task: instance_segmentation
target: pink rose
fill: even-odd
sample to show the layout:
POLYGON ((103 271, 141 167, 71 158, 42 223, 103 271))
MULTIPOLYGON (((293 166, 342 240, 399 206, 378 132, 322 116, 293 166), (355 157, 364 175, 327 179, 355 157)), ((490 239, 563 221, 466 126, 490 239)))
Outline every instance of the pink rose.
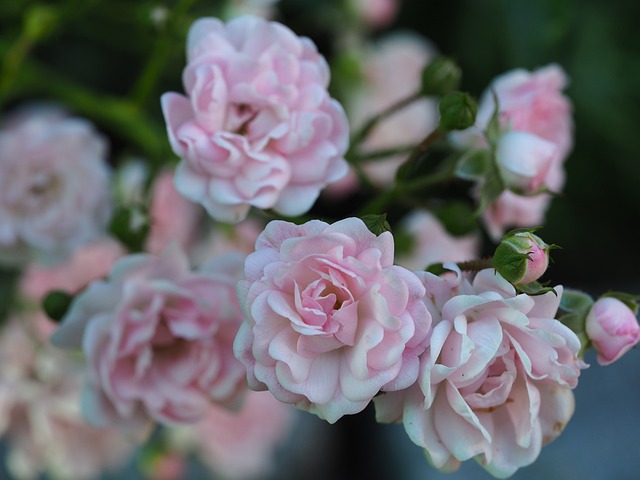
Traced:
POLYGON ((243 480, 254 478, 264 478, 273 472, 276 449, 285 441, 294 424, 296 410, 291 406, 278 401, 268 392, 257 392, 249 391, 241 407, 236 412, 213 405, 203 420, 192 426, 186 426, 168 432, 172 442, 177 443, 179 448, 194 452, 202 462, 217 474, 228 480, 234 479, 243 480))
POLYGON ((501 136, 496 147, 496 162, 502 179, 507 187, 526 194, 536 193, 545 186, 545 180, 554 158, 556 149, 554 144, 528 132, 510 131, 501 136))
POLYGON ((195 241, 200 221, 201 208, 188 201, 176 191, 173 181, 173 171, 163 171, 156 177, 152 188, 150 208, 150 228, 145 249, 152 253, 159 253, 173 241, 177 241, 182 247, 188 250, 195 241))
POLYGON ((471 234, 459 237, 455 237, 448 233, 435 215, 425 210, 414 210, 402 220, 400 227, 404 232, 410 235, 413 242, 409 252, 398 256, 397 263, 411 270, 422 270, 434 263, 457 262, 470 260, 478 257, 480 250, 480 240, 478 236, 471 234))
POLYGON ((425 291, 414 273, 393 264, 393 238, 388 231, 376 237, 358 218, 348 218, 329 225, 316 219, 299 226, 278 220, 270 222, 256 242, 256 251, 247 257, 245 268, 246 279, 238 283, 238 296, 247 316, 233 345, 236 355, 246 367, 249 385, 252 390, 269 390, 281 401, 312 412, 332 423, 344 415, 361 412, 380 390, 388 391, 405 388, 417 378, 418 356, 424 348, 431 320, 421 298, 425 291))
MULTIPOLYGON (((352 93, 348 111, 351 124, 359 126, 383 110, 417 92, 420 88, 422 70, 435 55, 435 49, 429 41, 420 35, 410 32, 397 32, 385 36, 365 49, 360 55, 363 83, 352 93)), ((390 116, 373 129, 360 148, 364 152, 369 152, 417 144, 437 126, 438 117, 436 100, 421 98, 390 116)), ((387 159, 365 162, 364 170, 375 184, 388 187, 395 177, 396 171, 408 155, 400 154, 387 159)))
POLYGON ((179 192, 191 200, 202 204, 213 218, 226 222, 238 222, 246 217, 251 206, 263 209, 272 208, 283 215, 298 215, 310 210, 323 187, 347 174, 347 165, 343 157, 347 149, 349 129, 342 107, 328 95, 329 68, 310 39, 298 37, 282 24, 244 15, 224 24, 216 18, 198 19, 190 29, 187 48, 188 63, 182 75, 187 96, 166 92, 162 97, 162 106, 173 151, 182 159, 177 168, 175 182, 179 192))
MULTIPOLYGON (((518 149, 522 149, 520 158, 514 163, 515 155, 505 155, 503 144, 501 172, 508 187, 512 186, 530 193, 543 185, 553 192, 561 192, 565 182, 564 163, 573 145, 573 123, 571 102, 563 92, 568 82, 566 75, 560 66, 552 64, 531 72, 520 69, 512 70, 496 78, 481 96, 475 126, 463 131, 452 134, 450 138, 455 145, 465 148, 486 147, 482 132, 487 127, 495 108, 493 93, 498 97, 500 123, 504 135, 511 135, 507 142, 513 142, 512 132, 531 134, 526 137, 519 136, 518 149)), ((542 223, 551 198, 547 193, 526 197, 506 191, 484 211, 483 220, 491 237, 497 241, 506 230, 515 227, 532 227, 542 223)), ((516 149, 512 144, 509 149, 512 153, 516 149)))
POLYGON ((581 343, 574 333, 554 318, 560 302, 562 287, 540 296, 517 295, 514 288, 491 268, 478 272, 472 283, 463 279, 458 269, 454 278, 443 278, 424 272, 419 273, 426 287, 425 302, 435 322, 427 349, 421 357, 421 367, 418 381, 409 390, 388 393, 375 398, 377 416, 380 421, 404 421, 404 427, 412 441, 425 449, 429 459, 438 469, 455 470, 462 461, 474 458, 495 477, 505 478, 536 459, 542 446, 558 436, 573 413, 573 389, 585 364, 577 358, 581 343))
POLYGON ((640 326, 634 312, 623 302, 613 297, 604 297, 597 300, 590 309, 586 319, 586 329, 587 335, 597 351, 597 361, 602 365, 608 365, 617 360, 640 341, 640 326))
POLYGON ((389 25, 395 18, 399 9, 399 0, 353 0, 353 5, 357 12, 368 25, 375 28, 382 28, 389 25))
POLYGON ((62 110, 43 106, 21 110, 8 117, 0 131, 0 259, 8 262, 25 261, 33 252, 48 260, 67 256, 72 250, 102 234, 111 213, 109 185, 110 171, 107 161, 107 143, 87 120, 67 116, 62 110))
POLYGON ((95 478, 106 470, 121 467, 137 446, 133 441, 112 428, 96 428, 88 424, 81 414, 79 400, 81 395, 83 379, 82 366, 64 353, 52 347, 36 333, 30 332, 34 327, 30 314, 11 317, 0 332, 0 361, 3 366, 0 370, 0 435, 4 437, 7 447, 6 466, 15 478, 35 478, 44 473, 49 477, 76 480, 95 478))
POLYGON ((243 317, 234 292, 235 284, 241 275, 242 256, 231 255, 215 259, 197 272, 192 272, 183 253, 174 245, 159 256, 143 254, 125 256, 117 262, 107 280, 94 282, 76 298, 60 326, 52 336, 53 344, 64 347, 82 347, 88 362, 88 381, 82 405, 89 422, 98 425, 147 426, 151 419, 166 423, 189 422, 203 418, 212 400, 229 405, 243 392, 244 368, 233 356, 232 343, 243 317))
POLYGON ((87 286, 90 282, 107 276, 116 260, 125 255, 125 248, 113 239, 105 237, 77 249, 63 262, 53 265, 29 264, 24 270, 20 280, 19 290, 24 301, 29 302, 38 306, 38 311, 34 315, 33 322, 35 329, 34 333, 44 342, 58 326, 46 316, 39 308, 46 295, 53 290, 61 290, 70 294, 75 294, 87 286))

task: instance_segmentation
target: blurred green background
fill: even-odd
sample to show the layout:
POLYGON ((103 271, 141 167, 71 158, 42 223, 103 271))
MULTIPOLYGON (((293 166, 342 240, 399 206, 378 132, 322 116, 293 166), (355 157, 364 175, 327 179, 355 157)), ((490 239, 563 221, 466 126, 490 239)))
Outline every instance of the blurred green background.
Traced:
MULTIPOLYGON (((458 60, 463 72, 462 89, 478 96, 495 76, 515 67, 532 69, 555 61, 567 71, 571 83, 567 91, 575 107, 575 146, 567 162, 567 182, 564 193, 553 202, 541 237, 564 248, 555 252, 551 275, 557 283, 595 290, 640 288, 635 225, 640 217, 640 89, 640 36, 637 32, 640 4, 633 1, 602 2, 595 0, 456 0, 447 2, 404 0, 395 20, 386 27, 364 33, 374 38, 394 29, 411 29, 431 40, 440 51, 458 60)), ((4 113, 27 100, 57 100, 90 119, 111 139, 113 161, 128 155, 142 156, 157 166, 175 159, 167 142, 158 98, 166 90, 181 91, 180 77, 184 62, 184 37, 194 18, 224 13, 221 1, 60 0, 53 2, 23 0, 0 3, 0 57, 2 61, 0 84, 0 111, 4 113)), ((330 61, 339 48, 337 30, 350 28, 348 16, 343 15, 345 0, 281 0, 276 17, 298 33, 312 37, 330 61)))

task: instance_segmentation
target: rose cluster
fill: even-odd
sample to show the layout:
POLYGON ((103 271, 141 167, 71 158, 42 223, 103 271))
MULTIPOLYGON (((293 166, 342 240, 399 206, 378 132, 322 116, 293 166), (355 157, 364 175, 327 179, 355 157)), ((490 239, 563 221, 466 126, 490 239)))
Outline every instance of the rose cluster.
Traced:
MULTIPOLYGON (((144 441, 158 424, 165 456, 148 461, 150 476, 171 470, 177 479, 188 455, 194 453, 224 477, 254 477, 273 467, 273 452, 293 426, 293 406, 333 423, 373 405, 378 423, 399 423, 437 469, 451 471, 473 458, 495 477, 505 478, 535 461, 542 448, 562 432, 574 412, 574 395, 587 349, 594 348, 600 365, 610 365, 640 342, 636 297, 613 291, 598 298, 541 279, 546 275, 551 247, 535 234, 555 193, 565 186, 564 163, 572 149, 572 104, 563 92, 569 80, 555 63, 531 72, 517 69, 494 79, 476 105, 468 99, 447 111, 441 104, 459 97, 457 68, 441 58, 428 42, 413 36, 388 37, 363 53, 361 82, 346 109, 329 93, 330 65, 313 42, 277 22, 246 14, 226 22, 216 18, 198 18, 189 29, 182 81, 185 93, 165 92, 160 101, 170 147, 178 158, 176 168, 153 169, 131 158, 112 175, 106 139, 89 122, 54 107, 24 110, 7 119, 0 134, 0 262, 20 268, 19 299, 2 334, 0 358, 13 365, 0 373, 0 434, 22 439, 11 454, 16 471, 52 470, 75 476, 32 445, 42 441, 92 442, 102 432, 99 453, 77 467, 85 474, 120 461, 132 448, 121 439, 144 441), (451 208, 442 205, 451 197, 427 199, 426 185, 438 194, 461 180, 466 197, 451 208), (445 166, 425 167, 425 152, 438 141, 434 161, 446 150, 445 166), (480 259, 483 239, 494 242, 492 259, 480 259), (82 354, 66 358, 54 346, 82 354), (334 209, 313 210, 326 199, 334 209), (360 126, 349 140, 349 121, 360 126), (466 120, 453 128, 449 116, 466 120)), ((383 25, 394 16, 393 2, 377 2, 380 12, 364 23, 383 25)), ((60 445, 63 459, 73 453, 60 445)))

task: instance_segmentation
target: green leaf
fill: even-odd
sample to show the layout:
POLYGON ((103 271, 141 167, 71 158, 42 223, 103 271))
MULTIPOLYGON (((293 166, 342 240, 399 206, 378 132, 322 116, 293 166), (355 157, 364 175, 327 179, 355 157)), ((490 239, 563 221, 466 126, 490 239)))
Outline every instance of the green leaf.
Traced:
POLYGON ((565 312, 570 313, 575 313, 580 312, 586 314, 590 309, 594 302, 593 298, 586 293, 578 290, 570 289, 564 289, 560 304, 560 309, 565 312))
POLYGON ((367 227, 373 234, 378 235, 382 234, 384 232, 391 232, 391 228, 386 218, 386 213, 384 214, 373 214, 363 215, 361 218, 367 227))
POLYGON ((435 275, 440 275, 448 270, 444 268, 443 264, 441 263, 435 263, 430 265, 424 270, 435 275))
POLYGON ((491 174, 485 177, 485 181, 481 185, 479 191, 479 204, 477 214, 481 214, 488 206, 495 202, 504 190, 504 186, 500 178, 496 175, 491 174))
POLYGON ((474 125, 477 111, 477 102, 467 93, 457 91, 448 94, 442 97, 439 103, 439 109, 440 117, 439 128, 444 131, 462 130, 474 125))
POLYGON ((138 207, 120 207, 115 210, 110 223, 109 231, 119 240, 132 252, 138 252, 143 251, 146 239, 149 232, 150 226, 147 214, 138 207))
POLYGON ((608 291, 599 298, 611 297, 615 298, 620 301, 626 305, 636 314, 638 313, 638 302, 640 299, 640 295, 635 295, 623 292, 613 291, 608 291))
POLYGON ((546 286, 538 282, 533 282, 523 285, 517 285, 515 286, 518 292, 533 296, 540 295, 550 292, 553 292, 557 296, 557 292, 554 288, 546 286))
POLYGON ((487 175, 491 170, 491 153, 487 150, 470 150, 461 156, 456 166, 455 176, 463 180, 476 181, 487 175))
POLYGON ((47 294, 42 303, 43 309, 50 319, 56 322, 59 322, 67 312, 73 300, 73 296, 66 292, 61 290, 53 290, 47 294))
POLYGON ((442 207, 434 210, 435 214, 448 232, 454 236, 462 236, 476 231, 478 227, 477 221, 473 214, 472 207, 467 203, 460 201, 452 201, 442 207))

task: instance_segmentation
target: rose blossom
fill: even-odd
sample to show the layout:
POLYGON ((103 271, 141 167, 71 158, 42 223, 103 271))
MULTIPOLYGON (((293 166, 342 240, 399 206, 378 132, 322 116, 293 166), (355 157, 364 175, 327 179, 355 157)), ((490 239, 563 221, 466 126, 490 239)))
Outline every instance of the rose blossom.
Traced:
POLYGON ((577 356, 580 349, 580 341, 574 333, 554 318, 560 303, 562 287, 537 297, 516 293, 515 288, 492 269, 480 270, 471 283, 463 278, 454 264, 455 277, 438 277, 426 272, 419 273, 426 287, 425 301, 434 321, 428 347, 422 357, 419 379, 409 390, 388 393, 375 398, 378 421, 402 421, 411 440, 425 449, 429 459, 438 469, 455 470, 462 461, 474 458, 494 476, 503 478, 511 475, 519 468, 533 462, 539 454, 541 447, 559 435, 573 413, 573 395, 571 390, 576 386, 580 370, 586 366, 577 356))
POLYGON ((374 28, 382 28, 387 26, 396 18, 399 7, 400 0, 352 0, 353 7, 365 23, 374 28))
POLYGON ((150 208, 150 228, 146 242, 145 249, 152 253, 159 253, 175 240, 187 251, 195 242, 201 217, 204 213, 200 207, 187 200, 178 193, 173 182, 173 171, 167 170, 157 175, 152 186, 150 208))
MULTIPOLYGON (((487 127, 495 109, 494 92, 497 97, 499 106, 499 122, 505 136, 511 132, 524 132, 535 136, 539 139, 528 144, 540 150, 543 141, 549 142, 555 149, 551 159, 544 160, 545 166, 537 170, 533 176, 536 186, 543 186, 553 192, 561 192, 565 181, 564 163, 572 147, 573 141, 573 126, 571 102, 563 92, 568 82, 566 74, 560 66, 552 64, 531 72, 521 69, 512 70, 496 78, 481 96, 475 126, 463 131, 452 134, 450 138, 454 144, 464 148, 485 147, 486 143, 481 132, 487 127)), ((484 212, 483 219, 492 238, 497 241, 508 227, 530 227, 541 224, 552 197, 547 193, 524 197, 505 190, 484 212)))
POLYGON ((4 437, 7 447, 6 464, 8 469, 15 478, 35 478, 45 473, 51 478, 71 480, 94 478, 108 469, 120 467, 135 449, 134 442, 114 429, 93 427, 87 423, 80 412, 79 403, 83 379, 82 366, 64 353, 50 346, 39 333, 41 317, 14 313, 0 331, 0 361, 3 366, 0 370, 0 436, 4 437))
POLYGON ((586 319, 586 331, 597 352, 597 361, 602 365, 608 365, 617 360, 640 341, 640 326, 634 312, 624 302, 612 297, 604 297, 597 300, 590 309, 586 319))
POLYGON ((90 422, 97 425, 148 426, 150 419, 170 423, 195 421, 204 415, 211 401, 227 404, 234 403, 242 392, 244 372, 242 365, 233 357, 232 344, 242 317, 233 289, 241 274, 242 256, 229 255, 215 259, 197 272, 192 272, 182 251, 174 244, 159 256, 146 254, 130 255, 117 261, 108 280, 94 282, 76 298, 60 326, 52 336, 54 344, 64 347, 82 346, 88 363, 88 379, 83 404, 85 414, 90 422))
POLYGON ((295 413, 299 413, 289 405, 278 401, 268 392, 260 392, 248 391, 241 408, 233 411, 212 405, 204 419, 195 425, 174 427, 168 431, 170 446, 179 451, 194 452, 200 460, 214 472, 226 479, 266 478, 268 474, 273 473, 276 448, 281 446, 294 425, 295 413))
MULTIPOLYGON (((435 47, 425 38, 413 32, 402 31, 386 35, 364 49, 359 56, 361 60, 362 82, 355 91, 351 92, 349 105, 347 107, 350 124, 360 126, 385 109, 417 92, 420 88, 421 71, 435 55, 435 47)), ((365 153, 417 144, 436 127, 438 118, 436 100, 421 98, 391 115, 374 128, 362 144, 360 150, 365 153)), ((389 186, 395 177, 396 171, 408 155, 399 154, 386 159, 364 162, 364 171, 376 185, 389 186)))
POLYGON ((175 182, 179 192, 191 200, 202 204, 213 218, 232 223, 240 221, 246 217, 251 206, 263 209, 272 208, 284 215, 299 215, 310 209, 323 188, 346 174, 347 166, 343 157, 348 145, 348 124, 341 106, 328 95, 329 70, 326 62, 309 39, 297 36, 284 25, 251 16, 242 16, 225 23, 213 18, 200 18, 190 28, 187 45, 188 63, 182 75, 187 96, 169 92, 161 97, 171 147, 181 160, 177 168, 175 182))
POLYGON ((409 234, 414 242, 409 251, 397 257, 397 263, 411 270, 422 270, 434 263, 456 262, 470 260, 478 257, 480 249, 479 236, 472 234, 456 237, 448 233, 437 217, 427 210, 414 210, 403 218, 400 227, 405 233, 409 234))
POLYGON ((501 136, 496 147, 496 162, 502 178, 508 188, 515 189, 527 193, 537 193, 545 184, 545 178, 554 158, 556 148, 554 144, 528 132, 510 131, 501 136))
POLYGON ((378 392, 404 388, 414 382, 417 376, 418 356, 423 350, 431 319, 421 299, 424 289, 414 273, 393 264, 393 238, 388 231, 376 237, 358 218, 348 218, 329 225, 316 219, 299 226, 283 221, 271 221, 256 242, 256 251, 248 256, 245 265, 245 279, 239 282, 237 292, 246 315, 234 345, 236 355, 246 367, 249 385, 252 390, 270 390, 279 400, 312 412, 332 423, 344 415, 361 412, 378 392))
POLYGON ((7 117, 0 131, 0 257, 9 262, 23 261, 33 252, 47 259, 56 259, 67 255, 70 251, 102 234, 111 212, 109 186, 110 170, 107 163, 107 143, 86 119, 70 117, 59 108, 41 106, 22 109, 7 117))

